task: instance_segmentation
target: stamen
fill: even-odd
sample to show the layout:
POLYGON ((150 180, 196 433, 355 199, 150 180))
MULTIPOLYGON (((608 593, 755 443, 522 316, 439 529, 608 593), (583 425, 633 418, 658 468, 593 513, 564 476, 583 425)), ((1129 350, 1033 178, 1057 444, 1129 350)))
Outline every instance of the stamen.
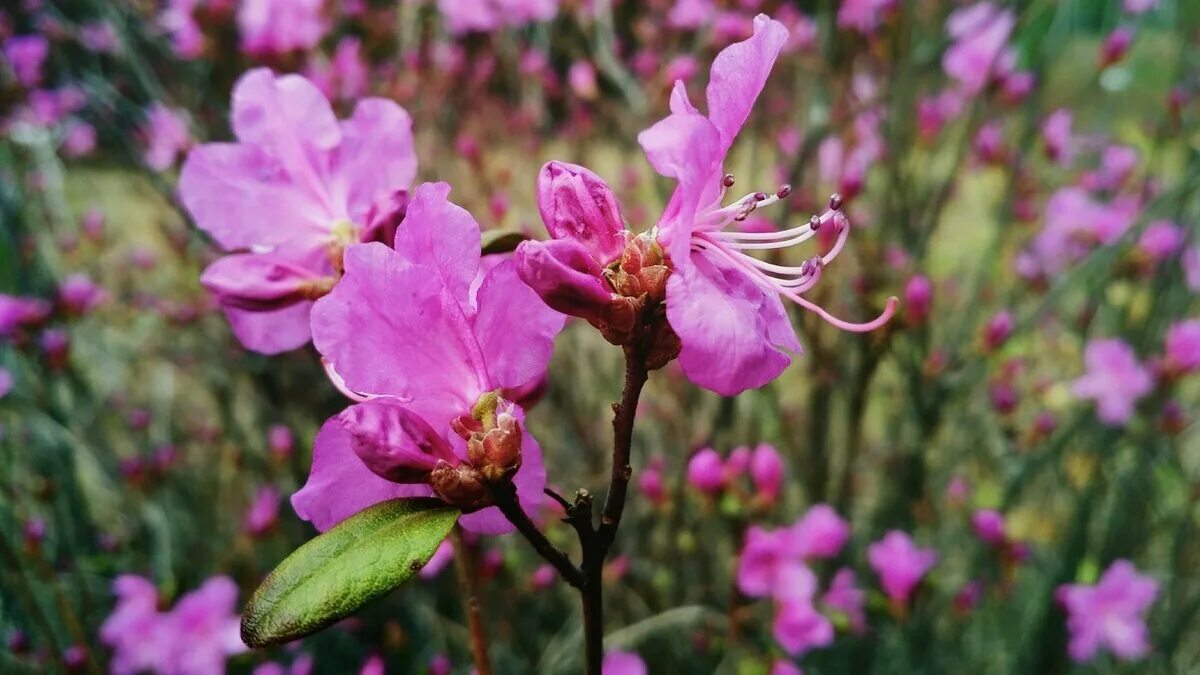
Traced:
POLYGON ((829 202, 829 206, 830 210, 835 211, 839 211, 843 203, 843 197, 838 193, 834 193, 830 198, 829 202))
POLYGON ((725 174, 722 180, 722 185, 726 188, 732 187, 735 183, 735 179, 733 174, 729 173, 725 174))

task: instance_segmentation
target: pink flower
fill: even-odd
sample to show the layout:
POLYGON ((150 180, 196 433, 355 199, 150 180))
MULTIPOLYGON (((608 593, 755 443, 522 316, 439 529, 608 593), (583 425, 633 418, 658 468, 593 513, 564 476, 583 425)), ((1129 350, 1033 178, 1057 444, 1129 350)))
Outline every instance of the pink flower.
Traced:
POLYGON ((997 349, 1005 343, 1011 335, 1015 326, 1015 319, 1010 311, 1002 310, 989 319, 983 330, 983 342, 988 351, 997 349))
POLYGON ((309 71, 309 76, 329 98, 340 100, 353 100, 363 95, 368 88, 369 69, 362 56, 361 40, 354 37, 345 37, 339 41, 332 57, 327 63, 323 61, 312 66, 309 71))
POLYGON ((865 35, 872 35, 897 5, 896 0, 843 0, 840 4, 837 15, 837 25, 844 29, 853 29, 865 35))
POLYGON ((192 149, 182 169, 178 194, 199 227, 207 232, 222 248, 233 253, 210 265, 201 280, 216 295, 243 346, 268 355, 298 348, 310 340, 309 317, 313 299, 335 283, 341 248, 354 242, 380 240, 390 244, 393 230, 403 210, 403 196, 417 172, 409 114, 389 99, 361 99, 351 117, 339 123, 326 99, 310 82, 297 75, 276 76, 265 68, 243 74, 234 88, 231 118, 238 143, 209 143, 192 149))
POLYGON ((1133 225, 1140 207, 1135 199, 1121 197, 1107 203, 1096 201, 1080 187, 1065 187, 1055 192, 1046 205, 1043 228, 1033 240, 1029 253, 1033 272, 1048 275, 1058 274, 1071 263, 1081 258, 1096 244, 1113 244, 1133 225))
POLYGON ((785 369, 800 346, 780 299, 785 297, 845 330, 867 331, 885 323, 894 311, 894 299, 881 317, 867 324, 849 324, 835 318, 801 295, 816 284, 823 268, 841 252, 849 233, 849 223, 840 211, 841 199, 832 198, 829 210, 800 227, 769 233, 723 232, 724 227, 788 196, 790 188, 784 185, 771 193, 753 192, 725 207, 720 204, 733 179, 722 172, 725 155, 751 110, 789 33, 781 24, 761 14, 754 21, 754 36, 724 49, 714 60, 707 92, 708 116, 701 114, 689 100, 682 83, 677 82, 671 97, 671 115, 639 134, 639 141, 658 174, 677 179, 678 186, 657 226, 657 238, 674 265, 666 289, 667 319, 683 344, 678 360, 691 381, 727 396, 768 383, 785 369), (832 227, 838 238, 831 251, 795 267, 768 264, 746 253, 751 250, 789 248, 810 238, 822 227, 832 227))
POLYGON ((828 609, 841 614, 846 618, 852 631, 857 634, 865 633, 867 627, 864 609, 866 593, 858 587, 855 572, 848 568, 841 568, 834 576, 828 589, 821 599, 821 603, 828 609))
POLYGON ((1200 369, 1200 318, 1174 323, 1168 330, 1165 341, 1165 355, 1166 367, 1174 372, 1189 373, 1200 369))
POLYGON ((1137 401, 1153 389, 1154 381, 1151 372, 1140 364, 1132 348, 1120 338, 1093 340, 1088 343, 1084 353, 1086 373, 1072 383, 1072 392, 1077 398, 1095 401, 1098 419, 1111 426, 1122 426, 1132 417, 1137 401))
POLYGON ((981 509, 972 514, 971 522, 973 530, 978 538, 984 543, 995 546, 1003 544, 1007 540, 1003 515, 993 509, 981 509))
POLYGON ((147 145, 144 156, 146 164, 156 171, 165 171, 174 166, 177 156, 187 150, 191 143, 191 139, 186 116, 182 110, 172 109, 160 103, 156 103, 147 108, 145 124, 141 130, 147 145))
POLYGON ((1127 26, 1120 26, 1112 31, 1106 38, 1101 47, 1099 60, 1101 70, 1122 60, 1128 51, 1136 35, 1134 28, 1127 26))
POLYGON ((660 506, 666 502, 668 496, 663 475, 665 463, 661 458, 654 458, 649 461, 646 466, 638 475, 638 487, 648 500, 655 505, 660 506))
POLYGON ((19 329, 32 327, 40 323, 48 317, 52 309, 49 303, 39 299, 13 296, 0 293, 0 338, 12 337, 19 329))
POLYGON ((673 28, 685 30, 695 30, 711 24, 716 14, 716 6, 714 0, 675 0, 674 4, 669 11, 666 19, 667 25, 673 28))
POLYGON ((293 51, 311 49, 321 41, 329 27, 322 14, 323 0, 242 0, 238 9, 237 18, 241 48, 245 53, 256 56, 283 54, 293 51))
POLYGON ((19 84, 24 87, 32 89, 41 83, 43 75, 42 70, 49 53, 49 41, 42 35, 20 35, 11 37, 4 41, 2 51, 19 84))
POLYGON ((279 458, 284 458, 290 456, 294 448, 294 439, 291 430, 287 426, 280 424, 276 424, 269 427, 267 437, 268 447, 275 456, 279 458))
MULTIPOLYGON (((1185 285, 1193 292, 1200 292, 1200 247, 1193 246, 1185 250, 1181 256, 1180 262, 1184 275, 1185 285)), ((4 334, 1 329, 0 334, 4 334)))
POLYGON ((835 636, 832 623, 814 607, 813 601, 817 588, 817 577, 811 570, 803 566, 789 567, 780 582, 785 591, 776 594, 778 602, 773 623, 773 635, 777 643, 790 655, 795 656, 816 648, 831 645, 835 636))
POLYGON ((61 305, 73 314, 82 315, 87 314, 107 300, 108 296, 104 289, 95 284, 90 277, 82 273, 77 273, 69 276, 60 283, 58 290, 58 298, 61 305))
POLYGON ((928 277, 920 273, 911 277, 906 284, 904 291, 905 318, 914 325, 922 324, 928 318, 931 308, 933 293, 933 285, 928 277))
POLYGON ((1104 573, 1096 585, 1068 584, 1059 587, 1056 597, 1067 613, 1067 626, 1070 637, 1067 651, 1075 662, 1091 661, 1101 649, 1109 649, 1119 660, 1135 660, 1144 657, 1150 650, 1148 630, 1145 621, 1145 613, 1158 596, 1158 583, 1151 578, 1140 574, 1128 560, 1116 560, 1104 573))
POLYGON ((238 588, 229 577, 212 577, 199 588, 181 597, 170 612, 159 612, 157 591, 150 580, 131 575, 123 575, 114 581, 114 591, 118 597, 116 606, 100 629, 100 639, 114 651, 109 670, 118 675, 131 675, 138 672, 151 671, 168 675, 223 674, 227 657, 246 651, 240 639, 240 617, 236 614, 238 588))
POLYGON ((958 81, 968 95, 977 94, 989 83, 994 75, 1009 72, 1013 58, 1012 52, 1005 49, 1009 36, 1016 24, 1016 15, 1010 10, 1000 8, 988 2, 982 2, 953 11, 947 19, 947 31, 955 41, 943 56, 942 65, 948 76, 958 81))
POLYGON ((738 587, 743 594, 753 597, 767 597, 772 595, 779 589, 788 569, 794 566, 801 565, 798 547, 792 532, 786 529, 768 530, 754 524, 747 530, 743 547, 739 558, 736 576, 738 587))
POLYGON ((937 551, 931 548, 925 549, 917 548, 908 534, 897 530, 890 530, 883 539, 870 545, 868 552, 869 564, 879 577, 885 593, 895 602, 903 604, 908 602, 914 590, 926 575, 936 564, 939 557, 937 551))
POLYGON ((1185 243, 1186 235, 1184 230, 1170 221, 1164 220, 1150 222, 1143 231, 1137 243, 1138 250, 1144 254, 1153 262, 1158 263, 1176 253, 1185 243))
POLYGON ((1134 15, 1138 15, 1146 13, 1156 8, 1158 4, 1158 0, 1124 0, 1123 6, 1124 12, 1134 15))
POLYGON ((577 60, 572 63, 568 70, 567 81, 575 95, 582 99, 589 100, 595 99, 599 94, 595 68, 588 60, 577 60))
POLYGON ((648 670, 644 662, 636 653, 619 651, 611 651, 606 654, 602 663, 601 675, 647 675, 648 670))
POLYGON ((797 555, 803 559, 832 558, 838 555, 850 537, 850 528, 848 523, 838 515, 832 507, 826 504, 817 504, 809 508, 802 518, 792 526, 791 531, 797 555))
POLYGON ((365 660, 359 671, 359 675, 386 675, 386 665, 382 658, 377 654, 373 654, 365 660))
POLYGON ((724 463, 719 454, 711 448, 703 448, 694 454, 689 460, 686 473, 688 482, 700 492, 711 495, 722 491, 726 485, 726 471, 724 463))
POLYGON ((204 38, 200 27, 195 18, 195 11, 201 0, 168 0, 165 8, 158 18, 158 24, 170 34, 173 47, 177 55, 188 60, 196 58, 203 52, 204 44, 204 38))
POLYGON ((261 536, 273 528, 278 521, 278 508, 281 495, 278 489, 273 486, 268 485, 260 488, 257 492, 245 517, 244 526, 246 532, 253 536, 261 536))
POLYGON ((62 151, 64 156, 70 159, 83 157, 91 153, 96 148, 96 129, 90 124, 77 120, 71 120, 64 129, 62 140, 62 151))
MULTIPOLYGON (((365 507, 390 498, 437 495, 459 504, 468 495, 449 492, 474 490, 470 469, 477 465, 519 467, 514 477, 522 507, 534 514, 541 503, 545 474, 537 441, 522 429, 523 410, 497 397, 498 390, 522 386, 543 374, 551 354, 553 339, 563 325, 564 317, 546 307, 518 277, 513 262, 504 260, 481 274, 479 226, 468 212, 448 201, 449 185, 439 183, 418 185, 395 237, 395 251, 379 243, 350 246, 345 254, 345 277, 332 292, 317 302, 312 318, 314 344, 324 358, 336 385, 358 403, 326 422, 317 437, 310 480, 291 500, 298 514, 324 530, 365 507), (471 412, 490 404, 497 427, 489 431, 471 412), (487 443, 475 440, 482 433, 487 443)), ((512 530, 494 506, 463 515, 459 522, 469 530, 493 534, 512 530)))
POLYGON ((446 21, 448 30, 455 35, 471 32, 490 32, 506 27, 514 27, 536 22, 549 21, 557 15, 559 0, 437 0, 438 10, 446 21))
POLYGON ((750 461, 750 474, 757 493, 767 502, 773 502, 778 498, 785 475, 785 468, 782 458, 772 445, 763 443, 756 446, 750 461))
POLYGON ((1069 109, 1057 109, 1044 120, 1041 129, 1047 156, 1062 166, 1069 166, 1073 157, 1073 141, 1072 132, 1073 116, 1069 109))

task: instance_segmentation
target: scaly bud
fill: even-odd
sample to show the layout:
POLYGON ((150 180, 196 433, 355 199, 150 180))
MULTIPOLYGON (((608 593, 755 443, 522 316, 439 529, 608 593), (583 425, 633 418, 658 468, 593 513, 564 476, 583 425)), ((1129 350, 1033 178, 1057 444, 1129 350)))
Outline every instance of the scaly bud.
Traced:
POLYGON ((490 505, 491 501, 490 494, 477 470, 467 465, 454 466, 445 461, 438 461, 430 474, 429 483, 441 499, 465 512, 475 511, 490 505))

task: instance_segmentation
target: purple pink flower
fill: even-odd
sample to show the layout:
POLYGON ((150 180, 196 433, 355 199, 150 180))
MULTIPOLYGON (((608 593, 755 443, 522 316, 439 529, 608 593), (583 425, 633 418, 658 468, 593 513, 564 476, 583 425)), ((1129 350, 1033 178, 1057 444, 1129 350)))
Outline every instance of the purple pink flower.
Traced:
POLYGON ((208 143, 192 149, 180 174, 179 195, 193 218, 229 254, 206 268, 201 281, 220 302, 238 339, 250 350, 271 354, 300 347, 310 340, 309 316, 313 302, 336 282, 344 246, 361 241, 390 242, 417 168, 408 113, 392 101, 374 98, 361 99, 350 118, 339 122, 325 97, 311 82, 297 75, 276 76, 265 68, 243 74, 233 90, 232 124, 238 143, 208 143))
POLYGON ((1156 580, 1141 574, 1128 560, 1118 560, 1111 564, 1095 585, 1067 584, 1059 587, 1056 597, 1067 613, 1067 626, 1070 637, 1067 651, 1075 662, 1089 662, 1102 650, 1108 650, 1120 660, 1136 660, 1148 654, 1150 650, 1148 630, 1145 621, 1145 614, 1156 599, 1159 589, 1156 580))
POLYGON ((885 593, 895 602, 903 605, 907 604, 913 592, 927 574, 936 564, 939 557, 937 551, 931 548, 918 548, 908 534, 897 530, 887 532, 883 539, 870 545, 868 552, 868 562, 879 577, 885 593))
POLYGON ((1140 363, 1131 346, 1120 338, 1091 340, 1085 348, 1084 359, 1086 372, 1072 383, 1072 391, 1077 398, 1095 401, 1097 416, 1103 422, 1111 426, 1122 426, 1133 416, 1137 401, 1154 389, 1154 380, 1151 371, 1140 363))

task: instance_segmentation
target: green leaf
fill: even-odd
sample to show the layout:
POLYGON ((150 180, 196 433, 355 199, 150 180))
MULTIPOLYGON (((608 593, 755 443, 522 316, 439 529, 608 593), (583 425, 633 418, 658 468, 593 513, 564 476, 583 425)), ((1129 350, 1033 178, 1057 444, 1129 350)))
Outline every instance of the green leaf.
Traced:
POLYGON ((481 241, 481 255, 487 255, 505 253, 515 250, 518 245, 529 238, 521 232, 500 230, 491 230, 482 232, 481 241))
POLYGON ((313 633, 351 614, 367 603, 392 591, 416 574, 428 561, 461 515, 460 511, 434 499, 394 499, 369 507, 308 542, 295 551, 266 578, 248 602, 242 616, 241 637, 250 647, 262 647, 287 642, 313 633))

